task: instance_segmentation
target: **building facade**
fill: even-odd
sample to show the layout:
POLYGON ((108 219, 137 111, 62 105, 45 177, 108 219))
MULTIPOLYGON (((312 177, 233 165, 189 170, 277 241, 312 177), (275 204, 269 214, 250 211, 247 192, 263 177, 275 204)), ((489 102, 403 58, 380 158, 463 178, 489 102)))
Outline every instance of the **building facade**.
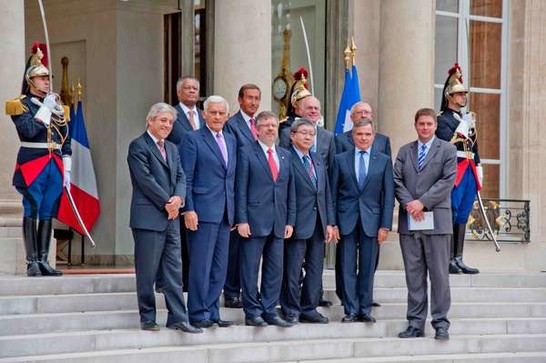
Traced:
MULTIPOLYGON (((542 171, 546 170, 546 144, 542 136, 541 111, 546 105, 546 90, 542 86, 546 73, 543 52, 546 48, 546 4, 539 0, 339 0, 157 0, 45 0, 55 91, 60 91, 61 57, 69 57, 68 75, 71 82, 81 81, 84 86, 83 100, 88 134, 97 177, 102 213, 92 233, 98 245, 94 250, 86 249, 86 262, 96 264, 132 264, 133 244, 128 222, 131 189, 126 161, 128 143, 143 131, 146 113, 150 105, 159 101, 176 102, 174 86, 179 75, 194 75, 201 80, 201 96, 219 94, 229 100, 232 111, 237 110, 237 91, 243 83, 255 83, 262 88, 262 109, 279 110, 279 105, 272 95, 272 82, 281 71, 287 29, 289 33, 289 68, 293 72, 302 66, 312 70, 313 92, 322 102, 326 127, 332 130, 343 85, 343 51, 352 35, 357 49, 356 64, 359 71, 362 98, 372 105, 380 132, 390 136, 394 155, 400 146, 414 138, 413 114, 420 107, 439 108, 439 96, 449 68, 457 61, 462 66, 466 84, 470 86, 469 108, 478 114, 478 135, 485 172, 484 197, 507 199, 530 200, 530 242, 502 243, 502 251, 497 254, 489 241, 472 241, 466 244, 465 261, 483 269, 516 270, 546 270, 546 232, 540 222, 546 208, 541 202, 546 193, 542 187, 542 171)), ((0 99, 4 101, 19 95, 28 50, 34 40, 45 41, 37 0, 0 0, 0 77, 2 84, 0 99)), ((0 271, 11 272, 23 264, 22 240, 16 232, 20 227, 20 197, 11 185, 11 175, 19 143, 11 119, 0 114, 0 136, 4 156, 0 161, 0 239, 6 252, 0 260, 0 271)), ((402 269, 402 264, 397 239, 395 234, 383 249, 380 267, 386 269, 402 269)))

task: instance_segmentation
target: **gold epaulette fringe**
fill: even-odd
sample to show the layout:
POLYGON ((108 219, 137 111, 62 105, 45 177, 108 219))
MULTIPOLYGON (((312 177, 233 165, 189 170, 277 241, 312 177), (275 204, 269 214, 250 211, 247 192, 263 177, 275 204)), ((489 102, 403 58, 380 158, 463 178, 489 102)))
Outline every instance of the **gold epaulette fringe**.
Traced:
POLYGON ((70 120, 70 107, 65 105, 62 106, 64 110, 65 119, 68 123, 70 120))
POLYGON ((5 111, 6 115, 11 116, 15 116, 23 114, 23 113, 28 111, 28 108, 21 102, 26 96, 24 95, 19 96, 19 97, 6 101, 5 106, 5 111))

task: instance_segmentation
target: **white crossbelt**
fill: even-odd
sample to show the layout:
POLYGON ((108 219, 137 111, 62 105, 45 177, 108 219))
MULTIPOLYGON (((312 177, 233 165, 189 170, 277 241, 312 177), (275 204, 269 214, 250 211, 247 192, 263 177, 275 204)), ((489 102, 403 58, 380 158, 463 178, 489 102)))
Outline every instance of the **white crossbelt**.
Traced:
POLYGON ((46 143, 28 142, 21 142, 21 146, 24 147, 29 148, 48 149, 52 149, 61 150, 62 146, 62 145, 53 142, 50 144, 46 143))
POLYGON ((475 154, 472 152, 473 153, 468 153, 464 151, 457 151, 457 157, 463 158, 467 158, 474 159, 475 154))

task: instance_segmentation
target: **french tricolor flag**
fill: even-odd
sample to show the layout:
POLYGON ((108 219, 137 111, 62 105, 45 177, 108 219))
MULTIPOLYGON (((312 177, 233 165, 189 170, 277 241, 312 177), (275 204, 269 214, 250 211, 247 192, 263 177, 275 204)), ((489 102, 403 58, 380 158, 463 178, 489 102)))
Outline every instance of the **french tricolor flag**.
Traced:
MULTIPOLYGON (((71 138, 72 156, 71 184, 70 191, 82 220, 88 231, 91 231, 100 213, 100 204, 97 189, 96 179, 83 115, 82 101, 78 101, 76 114, 71 110, 71 121, 69 125, 71 138)), ((58 220, 66 224, 79 233, 83 235, 84 233, 77 220, 71 207, 65 192, 64 191, 61 200, 58 216, 58 220)))

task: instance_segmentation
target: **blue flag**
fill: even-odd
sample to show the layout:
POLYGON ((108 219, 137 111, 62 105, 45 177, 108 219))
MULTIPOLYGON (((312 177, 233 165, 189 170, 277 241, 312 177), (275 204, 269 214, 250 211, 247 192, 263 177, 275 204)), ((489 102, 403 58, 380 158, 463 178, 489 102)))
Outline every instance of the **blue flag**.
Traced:
POLYGON ((352 123, 350 119, 350 110, 353 105, 361 100, 360 95, 360 91, 358 73, 356 66, 354 64, 351 70, 345 68, 345 80, 343 92, 341 98, 337 116, 336 124, 334 132, 337 135, 349 130, 352 129, 352 123))

